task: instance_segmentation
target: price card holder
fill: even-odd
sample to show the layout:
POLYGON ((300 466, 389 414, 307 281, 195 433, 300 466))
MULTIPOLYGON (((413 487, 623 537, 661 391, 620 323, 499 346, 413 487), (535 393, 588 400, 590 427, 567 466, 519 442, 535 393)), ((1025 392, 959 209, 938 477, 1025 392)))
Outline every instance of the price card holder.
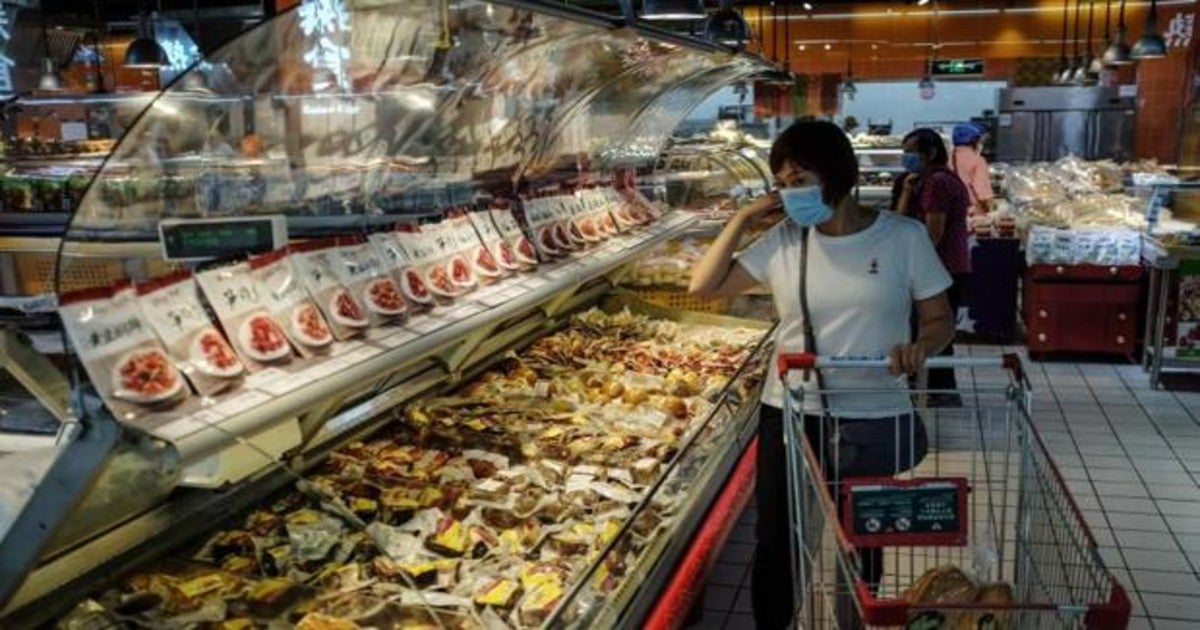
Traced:
POLYGON ((841 484, 843 529, 852 545, 863 547, 902 546, 964 546, 968 539, 968 483, 966 477, 946 477, 903 480, 887 478, 847 479, 841 484))

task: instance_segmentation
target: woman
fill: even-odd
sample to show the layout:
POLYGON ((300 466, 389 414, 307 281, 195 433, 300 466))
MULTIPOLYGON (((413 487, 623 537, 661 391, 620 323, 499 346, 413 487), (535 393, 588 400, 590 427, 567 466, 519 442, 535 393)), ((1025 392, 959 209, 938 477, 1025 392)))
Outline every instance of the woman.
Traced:
MULTIPOLYGON (((900 213, 917 219, 925 224, 930 238, 942 263, 951 275, 953 282, 948 294, 951 311, 954 315, 964 303, 964 291, 971 272, 967 220, 970 203, 969 195, 960 178, 947 168, 948 156, 942 137, 931 129, 918 129, 909 133, 903 140, 903 160, 907 175, 898 181, 893 191, 893 209, 900 213)), ((929 370, 928 388, 939 392, 931 397, 932 403, 948 406, 960 404, 960 400, 954 392, 957 388, 953 368, 929 370)), ((940 354, 953 355, 953 345, 947 345, 940 354)))
POLYGON ((994 194, 991 186, 990 166, 980 153, 980 145, 986 130, 974 123, 964 123, 954 127, 952 134, 953 150, 950 157, 950 168, 960 178, 967 190, 971 202, 970 215, 989 213, 994 194))
MULTIPOLYGON (((953 323, 945 291, 951 283, 920 223, 905 218, 860 207, 850 195, 858 176, 857 160, 845 134, 832 123, 801 120, 784 131, 771 148, 770 164, 781 190, 738 211, 693 271, 690 290, 700 296, 735 296, 761 282, 771 290, 780 320, 775 347, 781 352, 811 351, 822 355, 890 356, 892 376, 876 370, 822 370, 795 384, 811 394, 804 397, 805 434, 814 447, 826 453, 826 461, 838 461, 838 475, 887 475, 913 467, 925 451, 923 425, 912 413, 906 385, 894 375, 916 373, 928 355, 939 353, 953 335, 953 323), (734 252, 747 229, 781 204, 788 217, 739 254, 734 252), (815 394, 820 379, 827 389, 871 389, 877 393, 821 396, 815 394), (909 317, 915 307, 920 326, 919 338, 910 342, 909 317)), ((795 608, 790 564, 786 470, 779 378, 768 378, 760 419, 757 468, 758 546, 753 573, 753 604, 758 627, 781 628, 793 623, 795 608)), ((862 553, 867 580, 878 583, 882 568, 880 551, 862 553)))

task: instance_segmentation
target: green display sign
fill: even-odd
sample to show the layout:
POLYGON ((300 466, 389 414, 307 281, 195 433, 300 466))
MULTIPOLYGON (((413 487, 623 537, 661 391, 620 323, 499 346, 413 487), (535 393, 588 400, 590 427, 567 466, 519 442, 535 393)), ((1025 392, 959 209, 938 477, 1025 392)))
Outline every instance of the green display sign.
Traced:
POLYGON ((930 61, 930 74, 935 77, 945 78, 962 77, 976 77, 984 75, 984 60, 980 58, 968 58, 964 59, 942 59, 930 61))
POLYGON ((863 544, 874 542, 896 545, 911 544, 915 545, 960 544, 965 538, 966 529, 965 506, 965 480, 955 479, 906 481, 854 484, 849 488, 848 513, 845 515, 851 539, 863 544))

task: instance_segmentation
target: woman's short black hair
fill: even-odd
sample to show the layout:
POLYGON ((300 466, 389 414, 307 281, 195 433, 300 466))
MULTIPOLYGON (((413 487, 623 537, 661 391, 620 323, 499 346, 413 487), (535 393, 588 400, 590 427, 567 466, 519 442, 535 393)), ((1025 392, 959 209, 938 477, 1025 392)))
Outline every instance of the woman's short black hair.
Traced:
POLYGON ((917 150, 923 155, 929 157, 929 164, 935 166, 945 166, 948 162, 948 154, 942 137, 932 129, 926 128, 918 128, 906 135, 903 140, 904 145, 915 138, 917 150))
POLYGON ((769 163, 773 173, 779 173, 785 162, 792 162, 798 167, 816 175, 822 183, 822 191, 825 202, 835 206, 851 193, 858 180, 858 162, 848 137, 842 129, 830 122, 813 120, 799 120, 786 129, 775 139, 770 152, 769 163))

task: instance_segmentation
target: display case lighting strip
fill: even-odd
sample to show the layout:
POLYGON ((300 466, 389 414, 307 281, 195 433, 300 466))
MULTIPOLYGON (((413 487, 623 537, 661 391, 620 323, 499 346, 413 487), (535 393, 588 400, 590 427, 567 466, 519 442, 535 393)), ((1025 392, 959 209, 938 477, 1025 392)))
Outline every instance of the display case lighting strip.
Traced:
MULTIPOLYGON (((934 12, 943 17, 1013 14, 1057 13, 1058 9, 1049 5, 1032 7, 949 9, 907 10, 900 11, 891 9, 884 11, 821 13, 798 14, 784 19, 795 20, 803 20, 888 19, 898 17, 908 17, 926 19, 929 13, 934 12)), ((1164 0, 1158 3, 1158 7, 1183 6, 1195 6, 1199 0, 1164 0)), ((1128 7, 1148 7, 1151 3, 1147 0, 1126 3, 1128 7)))

